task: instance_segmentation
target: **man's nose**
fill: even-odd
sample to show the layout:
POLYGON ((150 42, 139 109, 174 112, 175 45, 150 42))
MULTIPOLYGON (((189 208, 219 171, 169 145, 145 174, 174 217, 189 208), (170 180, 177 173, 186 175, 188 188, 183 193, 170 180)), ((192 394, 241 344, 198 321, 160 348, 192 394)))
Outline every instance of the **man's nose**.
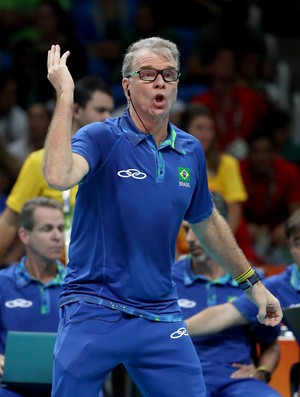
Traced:
POLYGON ((62 232, 59 228, 54 228, 53 230, 52 237, 57 240, 63 239, 64 234, 63 230, 62 232))

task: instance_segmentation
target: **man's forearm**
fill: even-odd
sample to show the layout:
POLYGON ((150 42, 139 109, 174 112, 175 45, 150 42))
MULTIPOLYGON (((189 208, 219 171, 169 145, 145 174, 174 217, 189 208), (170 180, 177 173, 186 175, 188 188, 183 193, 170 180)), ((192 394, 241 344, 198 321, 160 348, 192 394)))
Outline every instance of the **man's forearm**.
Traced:
POLYGON ((210 218, 202 222, 196 224, 192 224, 191 226, 194 232, 208 254, 224 267, 224 269, 234 277, 238 276, 244 272, 249 268, 249 262, 238 245, 232 232, 226 221, 220 216, 218 212, 214 209, 210 218))
POLYGON ((2 261, 12 244, 16 240, 18 228, 18 214, 6 207, 0 217, 0 257, 2 261))
POLYGON ((59 189, 62 187, 66 187, 67 183, 72 167, 71 133, 72 129, 73 105, 73 93, 67 93, 66 95, 62 94, 57 100, 56 106, 46 139, 45 144, 45 149, 43 161, 43 169, 44 175, 48 183, 51 187, 59 189))
POLYGON ((207 253, 214 259, 229 273, 235 278, 240 286, 244 285, 244 289, 247 296, 258 308, 258 313, 257 317, 258 321, 265 325, 274 326, 279 324, 282 318, 282 311, 278 299, 271 294, 264 286, 261 282, 258 275, 254 271, 249 264, 249 262, 238 245, 228 225, 214 207, 212 214, 207 220, 191 225, 192 229, 207 253))
POLYGON ((70 176, 73 169, 71 144, 73 111, 74 101, 74 82, 66 64, 67 59, 71 52, 67 51, 61 56, 59 45, 52 45, 48 52, 47 65, 48 72, 47 77, 56 92, 56 103, 54 113, 49 128, 45 143, 45 151, 43 161, 43 173, 49 185, 60 190, 65 190, 72 186, 70 183, 70 176))
POLYGON ((277 340, 275 340, 272 344, 267 347, 261 347, 261 351, 259 359, 258 366, 257 367, 262 369, 264 368, 268 370, 271 374, 275 370, 279 362, 281 353, 279 344, 277 340))
POLYGON ((225 330, 226 329, 235 326, 246 324, 247 322, 241 314, 233 305, 229 303, 225 303, 207 308, 186 320, 187 328, 190 336, 203 336, 208 335, 225 330))

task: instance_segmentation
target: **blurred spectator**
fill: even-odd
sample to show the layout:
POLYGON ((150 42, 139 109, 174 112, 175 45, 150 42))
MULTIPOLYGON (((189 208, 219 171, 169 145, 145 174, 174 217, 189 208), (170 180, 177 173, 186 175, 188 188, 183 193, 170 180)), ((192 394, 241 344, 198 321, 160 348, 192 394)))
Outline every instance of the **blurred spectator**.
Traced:
POLYGON ((247 201, 247 194, 240 172, 238 161, 230 155, 222 153, 218 148, 217 141, 214 118, 210 109, 200 104, 193 104, 188 106, 181 119, 181 128, 197 138, 201 143, 205 152, 208 178, 209 187, 211 191, 217 191, 222 194, 228 205, 229 211, 229 223, 232 231, 235 233, 240 222, 242 211, 242 202, 247 201))
POLYGON ((178 127, 180 126, 182 117, 185 111, 187 110, 188 104, 184 101, 180 99, 177 99, 172 106, 170 110, 170 115, 169 119, 171 123, 172 123, 178 127))
POLYGON ((17 85, 14 79, 10 75, 2 73, 4 74, 0 74, 0 166, 5 175, 7 193, 17 177, 27 152, 28 132, 28 125, 27 114, 21 107, 17 105, 17 85))
MULTIPOLYGON (((9 154, 6 149, 4 145, 0 144, 0 188, 1 202, 6 198, 11 190, 14 183, 19 173, 22 164, 16 157, 9 154)), ((2 204, 1 206, 3 211, 2 204)))
MULTIPOLYGON (((279 361, 280 353, 277 337, 280 331, 279 327, 267 327, 259 323, 256 318, 248 326, 240 325, 229 331, 217 332, 210 336, 198 337, 193 337, 192 340, 201 361, 208 397, 216 396, 220 397, 254 395, 269 397, 280 397, 278 393, 266 385, 269 380, 271 372, 275 369, 279 361), (260 349, 259 355, 253 354, 256 343, 260 349), (262 369, 267 369, 269 374, 263 373, 262 369)), ((221 303, 231 301, 244 294, 232 278, 205 250, 193 232, 189 224, 184 221, 183 225, 185 232, 185 236, 189 249, 189 256, 175 262, 172 269, 172 276, 177 288, 179 297, 178 302, 181 308, 184 319, 188 319, 196 313, 221 303)), ((227 220, 228 210, 226 203, 222 196, 216 192, 212 192, 215 206, 221 215, 227 220)))
MULTIPOLYGON (((207 308, 186 320, 188 332, 191 336, 202 335, 210 335, 220 331, 223 331, 229 328, 257 321, 257 310, 253 303, 248 299, 246 294, 242 294, 241 296, 227 303, 207 308)), ((300 302, 299 290, 300 280, 300 210, 298 209, 285 221, 285 232, 291 254, 291 263, 278 274, 274 274, 263 279, 263 283, 269 290, 280 302, 282 308, 286 308, 294 306, 299 306, 300 302)), ((282 325, 289 327, 289 323, 283 315, 282 325)), ((300 337, 295 333, 294 336, 300 347, 300 337)))
POLYGON ((291 136, 291 117, 288 112, 275 107, 269 111, 266 118, 264 122, 264 130, 269 131, 273 138, 275 154, 299 165, 300 167, 300 145, 292 141, 291 136))
MULTIPOLYGON (((32 38, 35 33, 34 21, 35 17, 35 9, 40 0, 28 0, 24 1, 20 0, 2 0, 0 3, 0 48, 3 48, 8 51, 18 40, 25 38, 32 38)), ((57 0, 58 3, 67 11, 70 7, 71 0, 57 0)))
POLYGON ((50 122, 52 113, 45 104, 41 103, 34 103, 27 108, 28 119, 29 135, 27 144, 28 154, 39 149, 43 149, 45 139, 50 122))
POLYGON ((32 33, 32 29, 33 15, 32 11, 33 7, 33 1, 30 0, 21 2, 17 0, 6 0, 0 2, 0 47, 6 51, 8 51, 20 33, 24 37, 29 37, 32 33))
POLYGON ((259 48, 246 48, 240 51, 240 55, 238 59, 237 84, 246 87, 256 90, 264 96, 272 103, 274 100, 273 94, 276 77, 276 64, 266 56, 264 51, 259 48))
POLYGON ((0 214, 3 212, 6 206, 6 200, 8 196, 8 193, 11 187, 9 181, 10 183, 8 176, 1 166, 0 167, 0 214))
POLYGON ((292 97, 292 91, 293 79, 291 75, 290 67, 286 61, 278 56, 277 39, 270 34, 266 35, 270 50, 270 55, 268 56, 258 48, 246 48, 240 51, 240 54, 238 59, 237 84, 243 87, 248 87, 257 91, 269 101, 273 105, 285 110, 289 108, 292 97))
POLYGON ((244 204, 244 215, 248 223, 248 226, 254 248, 258 255, 265 259, 265 263, 285 263, 290 260, 290 256, 286 257, 288 250, 284 230, 284 222, 293 211, 300 207, 300 172, 298 167, 293 163, 284 159, 274 155, 273 140, 268 131, 259 131, 252 134, 248 137, 249 151, 248 157, 240 162, 241 171, 242 177, 248 193, 248 199, 244 204))
MULTIPOLYGON (((181 123, 181 128, 191 134, 198 138, 202 145, 205 153, 209 188, 210 190, 219 192, 226 201, 228 205, 229 213, 229 223, 233 232, 235 235, 240 246, 249 260, 257 260, 253 252, 252 252, 250 240, 247 240, 245 235, 243 215, 243 204, 248 198, 246 189, 243 181, 241 175, 238 161, 233 156, 221 152, 218 147, 216 134, 215 123, 211 110, 203 105, 197 104, 190 104, 182 114, 181 123)), ((178 241, 179 246, 177 251, 182 250, 182 241, 178 241)), ((182 231, 180 235, 180 240, 182 240, 182 231)))
POLYGON ((126 48, 135 41, 140 38, 144 38, 154 36, 161 36, 168 39, 174 41, 178 46, 179 42, 179 38, 174 27, 173 30, 169 25, 165 23, 164 25, 159 24, 159 17, 157 12, 157 2, 149 0, 141 0, 137 8, 134 23, 125 33, 122 42, 122 48, 126 48))
MULTIPOLYGON (((31 153, 26 159, 19 174, 15 184, 9 194, 4 212, 0 217, 0 259, 2 263, 8 265, 20 258, 20 246, 19 241, 16 237, 18 228, 18 215, 25 201, 33 197, 40 196, 44 196, 54 198, 61 202, 63 201, 63 196, 62 192, 50 188, 46 182, 42 173, 42 161, 44 149, 42 148, 31 153)), ((110 116, 114 106, 114 102, 111 90, 101 78, 89 75, 80 79, 75 82, 73 118, 73 126, 72 133, 75 133, 79 128, 88 123, 98 121, 103 121, 110 116)), ((71 211, 74 205, 77 187, 73 187, 70 191, 64 191, 64 203, 71 211)))
POLYGON ((264 92, 263 82, 264 60, 264 53, 258 50, 252 49, 246 49, 241 55, 241 56, 238 60, 238 77, 237 81, 241 86, 248 87, 264 92))
POLYGON ((260 125, 269 107, 269 103, 257 91, 247 87, 241 87, 236 84, 236 61, 234 51, 230 48, 223 48, 216 51, 213 61, 210 66, 211 80, 212 78, 211 87, 207 91, 199 95, 192 97, 191 103, 201 103, 210 108, 216 121, 217 135, 218 143, 220 150, 228 152, 238 158, 243 158, 246 154, 246 145, 245 141, 251 132, 255 131, 260 125))
POLYGON ((64 52, 70 50, 70 56, 68 62, 68 66, 75 80, 80 78, 87 74, 87 70, 86 53, 84 48, 79 42, 74 30, 73 22, 69 15, 60 5, 56 0, 42 0, 37 5, 35 12, 35 25, 36 33, 33 39, 35 54, 29 54, 36 59, 30 60, 34 65, 35 102, 45 102, 52 99, 54 94, 51 85, 47 79, 47 53, 53 43, 59 44, 64 52))
MULTIPOLYGON (((125 32, 130 28, 127 23, 128 19, 128 2, 121 0, 74 0, 72 5, 71 14, 74 25, 81 44, 86 47, 88 70, 88 74, 96 74, 101 76, 109 83, 113 83, 120 80, 121 60, 122 56, 121 41, 125 32)), ((136 1, 132 0, 131 3, 136 4, 136 1)))
MULTIPOLYGON (((0 375, 2 377, 7 331, 56 332, 59 320, 58 301, 59 296, 62 291, 62 284, 66 270, 59 260, 64 238, 64 219, 61 205, 55 200, 43 197, 28 200, 24 205, 20 213, 20 225, 18 233, 26 252, 24 257, 17 263, 6 269, 0 271, 1 288, 0 286, 1 312, 0 337, 0 375), (22 300, 26 305, 18 305, 22 300)), ((0 390, 0 396, 5 397, 50 397, 50 388, 41 390, 36 387, 29 386, 1 385, 0 390)))
POLYGON ((206 79, 209 74, 209 68, 215 54, 220 48, 231 47, 239 59, 240 51, 247 49, 254 48, 263 53, 267 51, 265 43, 264 34, 259 28, 254 28, 248 24, 248 17, 249 5, 247 0, 229 0, 219 3, 220 10, 219 17, 204 25, 199 25, 198 32, 195 39, 195 47, 188 61, 185 79, 187 82, 198 83, 206 83, 206 79))
POLYGON ((114 107, 114 100, 112 91, 109 85, 101 77, 93 75, 87 75, 75 82, 73 118, 73 128, 72 133, 75 133, 78 129, 87 124, 98 121, 104 121, 107 117, 111 117, 114 107))
MULTIPOLYGON (((27 112, 28 120, 28 134, 26 146, 22 146, 22 159, 10 153, 7 149, 8 145, 6 142, 0 142, 0 180, 1 178, 0 187, 0 213, 5 209, 5 200, 10 192, 20 172, 23 162, 23 157, 25 158, 28 154, 35 150, 40 149, 44 146, 44 141, 50 121, 51 115, 44 104, 40 104, 36 103, 29 107, 27 112)), ((21 114, 24 112, 21 108, 21 114)))
MULTIPOLYGON (((222 8, 221 3, 228 0, 185 0, 184 7, 180 7, 180 12, 173 0, 166 0, 162 1, 152 0, 137 0, 138 5, 136 7, 135 17, 128 29, 133 30, 132 34, 135 40, 140 37, 148 37, 152 35, 156 35, 171 39, 177 44, 181 51, 181 69, 182 75, 181 80, 185 83, 186 77, 186 65, 192 53, 194 45, 195 35, 199 27, 214 21, 221 16, 222 8), (151 11, 152 16, 150 18, 147 9, 151 11), (153 34, 154 28, 155 24, 156 33, 153 34), (136 27, 133 27, 135 23, 136 27)), ((186 81, 188 83, 194 83, 190 81, 186 81)))
POLYGON ((25 109, 32 103, 36 102, 37 94, 37 83, 36 64, 37 56, 34 41, 28 38, 24 38, 19 40, 12 48, 11 57, 11 73, 17 83, 17 100, 19 105, 24 109, 25 109))

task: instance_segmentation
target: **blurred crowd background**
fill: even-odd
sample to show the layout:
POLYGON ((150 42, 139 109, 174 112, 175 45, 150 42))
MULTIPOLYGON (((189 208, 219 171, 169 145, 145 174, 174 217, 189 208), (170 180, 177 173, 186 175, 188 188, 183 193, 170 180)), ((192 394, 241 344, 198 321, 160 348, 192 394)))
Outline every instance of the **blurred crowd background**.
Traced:
MULTIPOLYGON (((28 154, 43 147, 55 99, 51 84, 47 80, 47 52, 52 44, 60 44, 62 51, 71 50, 68 65, 75 81, 86 75, 99 75, 112 87, 116 106, 114 115, 118 115, 127 104, 121 86, 121 71, 122 57, 128 45, 139 38, 157 35, 176 41, 181 53, 181 74, 178 98, 171 111, 171 122, 200 138, 206 153, 211 189, 219 190, 230 204, 230 223, 239 243, 251 261, 258 265, 288 265, 291 259, 284 235, 284 222, 291 213, 300 207, 300 60, 298 53, 300 46, 300 2, 296 0, 285 2, 266 0, 186 0, 179 4, 169 0, 1 0, 0 5, 0 211, 4 211, 6 199, 28 154), (198 130, 193 133, 191 120, 200 116, 198 130)), ((179 236, 177 256, 188 252, 179 236)))

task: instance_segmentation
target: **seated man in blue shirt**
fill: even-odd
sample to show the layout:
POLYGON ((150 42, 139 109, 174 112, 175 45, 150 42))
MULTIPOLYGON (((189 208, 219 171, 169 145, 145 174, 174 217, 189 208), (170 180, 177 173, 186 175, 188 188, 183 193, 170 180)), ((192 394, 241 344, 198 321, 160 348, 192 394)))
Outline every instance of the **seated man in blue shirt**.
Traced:
MULTIPOLYGON (((263 281, 264 285, 276 296, 283 308, 300 303, 300 209, 298 209, 288 218, 285 224, 285 232, 294 262, 289 266, 282 273, 268 277, 263 281)), ((191 318, 187 320, 187 324, 190 335, 207 335, 211 333, 218 332, 234 326, 245 324, 256 319, 255 306, 249 301, 241 296, 237 299, 230 303, 226 303, 209 308, 195 315, 191 318)), ((300 346, 300 340, 297 340, 297 341, 300 346)))
MULTIPOLYGON (((251 322, 252 327, 246 326, 238 326, 228 331, 222 331, 206 337, 193 337, 192 339, 198 354, 201 359, 204 379, 206 385, 208 397, 213 396, 223 397, 232 396, 257 395, 267 397, 278 397, 279 395, 276 391, 267 385, 269 378, 269 371, 274 371, 279 359, 279 347, 277 342, 278 328, 265 327, 255 319, 251 322), (260 344, 262 353, 255 364, 252 357, 254 340, 260 344)), ((179 303, 185 319, 207 307, 230 301, 241 295, 242 291, 232 277, 205 252, 188 224, 184 222, 183 226, 185 231, 190 254, 186 257, 176 262, 173 267, 173 279, 176 283, 179 297, 179 303)), ((228 205, 219 193, 213 191, 214 204, 224 218, 228 216, 228 205)))
MULTIPOLYGON (((64 219, 61 205, 56 200, 44 197, 38 197, 27 201, 22 208, 19 219, 19 229, 18 234, 21 241, 25 245, 26 254, 20 262, 0 271, 0 299, 1 303, 0 310, 0 377, 3 372, 6 335, 8 331, 56 332, 59 320, 58 302, 62 282, 65 275, 65 267, 59 262, 64 244, 64 219)), ((50 390, 24 389, 15 389, 0 387, 0 397, 29 397, 37 396, 41 397, 50 396, 50 390)))

